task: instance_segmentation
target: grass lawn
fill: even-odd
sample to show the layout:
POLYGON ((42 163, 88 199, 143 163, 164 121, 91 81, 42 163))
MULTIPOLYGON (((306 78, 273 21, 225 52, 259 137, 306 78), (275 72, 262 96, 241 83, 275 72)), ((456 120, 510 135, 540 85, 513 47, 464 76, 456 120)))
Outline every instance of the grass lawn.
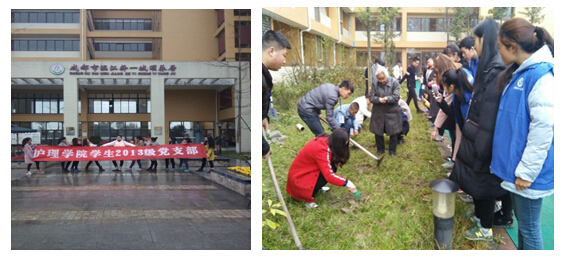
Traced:
MULTIPOLYGON (((339 174, 351 180, 361 193, 361 198, 357 199, 346 189, 328 184, 331 188, 330 192, 317 194, 316 201, 319 207, 315 209, 307 209, 303 203, 292 199, 285 191, 288 170, 294 158, 306 142, 315 137, 297 114, 296 103, 293 110, 285 111, 278 110, 279 121, 272 120, 270 131, 278 130, 287 137, 282 145, 272 144, 272 160, 279 186, 304 249, 434 249, 434 232, 432 208, 432 191, 428 185, 433 179, 446 178, 446 170, 440 166, 444 161, 434 142, 430 141, 429 124, 422 114, 417 114, 412 102, 411 111, 414 117, 410 124, 410 131, 403 145, 398 145, 395 158, 388 155, 388 136, 385 137, 387 153, 379 168, 376 161, 357 148, 351 149, 351 157, 347 164, 337 170, 339 174), (300 132, 295 128, 298 122, 306 127, 305 132, 300 132), (350 208, 349 212, 345 213, 342 208, 350 208)), ((457 196, 452 249, 496 249, 496 243, 472 242, 465 239, 464 232, 472 225, 465 217, 465 212, 473 207, 461 201, 457 196)), ((262 227, 262 244, 264 249, 296 249, 285 218, 279 215, 267 217, 280 224, 280 228, 273 230, 267 227, 262 227)), ((267 207, 266 200, 278 201, 267 165, 262 164, 263 198, 263 210, 267 207)), ((367 129, 353 139, 374 154, 376 153, 375 138, 369 131, 369 119, 362 124, 367 129)), ((342 101, 348 103, 362 94, 363 90, 358 89, 350 98, 342 101)), ((406 99, 404 84, 401 95, 406 99)), ((494 240, 499 241, 498 235, 494 240)), ((324 130, 329 131, 326 125, 324 130)))

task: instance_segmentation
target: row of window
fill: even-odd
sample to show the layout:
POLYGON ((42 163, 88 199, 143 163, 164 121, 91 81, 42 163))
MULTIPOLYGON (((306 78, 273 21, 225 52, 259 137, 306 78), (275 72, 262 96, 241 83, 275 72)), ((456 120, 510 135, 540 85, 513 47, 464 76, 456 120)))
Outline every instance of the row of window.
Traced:
POLYGON ((152 43, 95 43, 94 46, 96 51, 152 51, 152 43))
POLYGON ((105 114, 120 113, 151 113, 151 103, 150 99, 88 99, 88 113, 95 113, 93 114, 101 113, 105 114))
POLYGON ((449 24, 451 23, 452 18, 444 19, 446 18, 407 18, 407 31, 418 32, 446 32, 449 24))
POLYGON ((80 40, 11 40, 11 50, 14 51, 80 51, 80 40))
POLYGON ((152 19, 94 19, 94 26, 96 30, 152 30, 152 19))
MULTIPOLYGON (((151 113, 151 107, 150 94, 89 94, 88 103, 88 113, 96 114, 127 113, 151 113)), ((64 102, 62 94, 23 94, 13 93, 11 101, 11 112, 14 114, 64 114, 64 102)), ((81 111, 81 102, 79 98, 78 105, 79 114, 81 111)))
POLYGON ((80 23, 80 12, 11 12, 11 23, 80 23))

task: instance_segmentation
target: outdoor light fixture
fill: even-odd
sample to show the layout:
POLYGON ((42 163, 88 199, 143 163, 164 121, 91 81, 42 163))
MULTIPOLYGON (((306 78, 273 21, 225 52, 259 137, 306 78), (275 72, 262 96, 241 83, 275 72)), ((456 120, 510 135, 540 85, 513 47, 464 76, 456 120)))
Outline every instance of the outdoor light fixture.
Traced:
POLYGON ((433 199, 434 233, 437 245, 437 249, 451 249, 453 225, 455 209, 455 193, 459 190, 459 185, 454 181, 447 179, 438 179, 430 182, 429 186, 433 191, 433 199))

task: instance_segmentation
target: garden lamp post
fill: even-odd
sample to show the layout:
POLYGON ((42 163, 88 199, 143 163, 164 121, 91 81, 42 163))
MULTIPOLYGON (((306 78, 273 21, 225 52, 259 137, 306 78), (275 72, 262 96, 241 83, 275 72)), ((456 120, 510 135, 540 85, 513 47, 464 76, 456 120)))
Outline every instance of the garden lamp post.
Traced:
POLYGON ((453 225, 455 209, 455 193, 459 190, 459 185, 454 181, 447 179, 437 179, 429 183, 430 188, 433 190, 433 205, 434 227, 434 233, 437 245, 437 249, 451 249, 453 225))

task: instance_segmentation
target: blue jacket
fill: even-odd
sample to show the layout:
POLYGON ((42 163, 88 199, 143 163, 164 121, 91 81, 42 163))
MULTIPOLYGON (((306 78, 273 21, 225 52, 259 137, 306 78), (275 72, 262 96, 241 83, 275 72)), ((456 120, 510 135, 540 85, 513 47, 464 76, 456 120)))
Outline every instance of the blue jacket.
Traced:
MULTIPOLYGON (((336 106, 334 110, 334 119, 338 125, 339 126, 341 126, 343 124, 339 122, 339 117, 342 116, 344 117, 344 121, 354 117, 355 119, 355 117, 350 114, 349 108, 351 104, 346 104, 344 105, 336 106)), ((354 118, 353 125, 355 130, 359 130, 359 125, 354 118)))
POLYGON ((505 189, 529 198, 543 197, 536 190, 545 191, 554 189, 554 81, 553 58, 548 47, 544 46, 533 54, 513 73, 513 77, 510 82, 505 88, 502 96, 496 122, 496 127, 494 135, 491 171, 505 181, 502 185, 505 189), (514 184, 516 177, 532 182, 530 188, 522 191, 515 190, 514 184))

